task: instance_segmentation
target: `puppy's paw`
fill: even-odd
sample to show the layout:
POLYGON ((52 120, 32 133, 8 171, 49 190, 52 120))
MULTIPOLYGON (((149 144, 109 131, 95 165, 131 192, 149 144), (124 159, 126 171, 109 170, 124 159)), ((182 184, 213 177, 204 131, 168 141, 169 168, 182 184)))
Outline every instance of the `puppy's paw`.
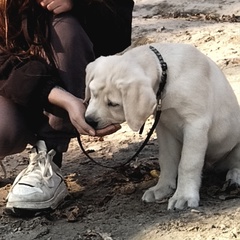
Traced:
POLYGON ((160 187, 157 185, 147 190, 144 194, 142 198, 142 201, 147 202, 153 202, 158 201, 170 196, 174 191, 174 189, 169 186, 161 187, 160 187))
POLYGON ((236 168, 232 168, 234 169, 230 169, 227 174, 226 177, 226 181, 229 181, 230 183, 230 185, 237 184, 235 185, 240 186, 240 169, 236 168))
POLYGON ((180 210, 185 208, 186 207, 194 208, 199 206, 199 194, 195 192, 196 193, 186 193, 188 194, 179 193, 177 190, 174 195, 169 199, 168 206, 168 210, 176 209, 180 209, 180 210))

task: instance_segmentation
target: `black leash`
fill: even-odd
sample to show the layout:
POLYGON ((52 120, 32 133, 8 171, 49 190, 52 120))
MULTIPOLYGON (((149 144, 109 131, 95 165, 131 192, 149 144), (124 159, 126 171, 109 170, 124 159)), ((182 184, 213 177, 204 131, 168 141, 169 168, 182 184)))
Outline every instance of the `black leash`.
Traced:
MULTIPOLYGON (((161 79, 158 90, 156 94, 157 105, 156 110, 155 119, 153 124, 146 138, 139 148, 135 154, 124 163, 120 165, 114 166, 109 166, 101 164, 93 159, 84 148, 82 144, 81 139, 79 134, 77 134, 77 139, 80 147, 84 154, 93 162, 97 165, 101 166, 101 167, 114 169, 116 170, 120 170, 126 165, 136 158, 138 155, 146 145, 154 131, 159 121, 161 113, 161 95, 166 83, 167 77, 167 65, 165 61, 163 60, 162 56, 157 49, 152 46, 148 46, 156 55, 161 64, 162 72, 161 79)), ((142 127, 140 131, 142 131, 144 127, 142 127)))
POLYGON ((102 166, 100 167, 115 169, 115 170, 120 169, 136 158, 138 155, 146 145, 154 131, 156 127, 160 117, 161 111, 157 111, 156 114, 155 120, 146 138, 139 148, 135 154, 124 163, 120 165, 114 166, 109 166, 101 164, 93 159, 84 148, 81 141, 80 136, 81 135, 77 134, 77 139, 80 146, 84 154, 93 162, 97 165, 102 166))

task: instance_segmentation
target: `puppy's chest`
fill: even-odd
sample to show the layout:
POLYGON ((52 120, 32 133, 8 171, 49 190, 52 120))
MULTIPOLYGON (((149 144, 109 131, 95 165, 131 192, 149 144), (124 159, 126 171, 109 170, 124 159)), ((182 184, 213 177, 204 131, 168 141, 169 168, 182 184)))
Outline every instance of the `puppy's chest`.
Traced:
POLYGON ((176 137, 180 140, 182 139, 183 133, 184 122, 182 118, 177 112, 175 109, 167 109, 169 110, 164 110, 161 115, 160 119, 160 123, 158 123, 162 125, 162 127, 166 128, 176 137))

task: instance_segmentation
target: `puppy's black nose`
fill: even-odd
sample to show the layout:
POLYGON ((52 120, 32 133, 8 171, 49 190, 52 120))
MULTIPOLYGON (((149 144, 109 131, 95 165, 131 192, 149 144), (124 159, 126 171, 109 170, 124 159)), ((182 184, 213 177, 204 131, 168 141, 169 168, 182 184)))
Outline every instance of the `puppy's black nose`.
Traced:
POLYGON ((98 122, 94 121, 92 118, 88 117, 86 117, 85 120, 87 123, 95 129, 97 128, 98 122))

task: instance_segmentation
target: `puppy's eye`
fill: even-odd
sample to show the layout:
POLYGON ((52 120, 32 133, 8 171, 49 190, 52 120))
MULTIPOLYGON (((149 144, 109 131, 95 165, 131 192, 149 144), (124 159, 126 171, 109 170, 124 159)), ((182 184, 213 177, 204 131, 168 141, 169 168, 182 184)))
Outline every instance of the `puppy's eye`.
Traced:
POLYGON ((111 107, 115 107, 119 106, 119 104, 111 102, 112 101, 108 101, 107 105, 111 107))

